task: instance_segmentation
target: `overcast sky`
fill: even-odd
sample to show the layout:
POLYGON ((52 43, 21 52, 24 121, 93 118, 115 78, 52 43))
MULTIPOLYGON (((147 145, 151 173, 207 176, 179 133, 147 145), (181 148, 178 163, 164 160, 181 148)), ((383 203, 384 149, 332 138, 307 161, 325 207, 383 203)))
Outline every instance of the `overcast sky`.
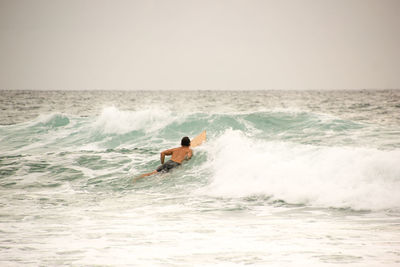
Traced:
POLYGON ((140 1, 130 0, 0 0, 0 89, 121 89, 125 90, 186 89, 190 90, 203 89, 243 90, 250 89, 331 89, 400 88, 400 0, 240 0, 144 0, 140 1))

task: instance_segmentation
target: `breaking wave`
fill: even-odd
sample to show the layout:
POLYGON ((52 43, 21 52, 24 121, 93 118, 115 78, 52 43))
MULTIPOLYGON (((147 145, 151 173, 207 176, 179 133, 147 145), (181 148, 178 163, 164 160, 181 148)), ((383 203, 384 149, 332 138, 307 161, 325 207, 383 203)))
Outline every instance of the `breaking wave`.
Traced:
MULTIPOLYGON (((400 152, 397 135, 392 132, 377 131, 371 126, 326 115, 300 111, 270 110, 260 112, 214 113, 179 113, 157 108, 138 110, 120 110, 115 107, 106 107, 97 116, 81 117, 58 113, 40 116, 30 122, 0 127, 0 148, 6 156, 20 155, 27 162, 19 163, 20 169, 2 172, 29 174, 30 169, 23 166, 39 164, 36 158, 44 158, 43 173, 59 168, 73 172, 83 173, 82 180, 105 174, 119 181, 122 173, 137 174, 154 169, 159 163, 159 151, 179 144, 181 136, 193 137, 204 129, 208 132, 208 142, 200 148, 200 159, 187 165, 186 171, 199 170, 188 183, 199 183, 203 194, 221 197, 244 197, 263 194, 273 200, 281 200, 290 203, 327 207, 362 209, 400 209, 400 167, 398 163, 400 152)), ((56 174, 62 178, 61 171, 56 174)), ((5 170, 10 167, 0 166, 5 170)))
POLYGON ((212 175, 209 185, 204 189, 207 194, 225 197, 243 197, 255 195, 265 195, 274 200, 282 200, 288 203, 292 203, 328 207, 375 210, 400 208, 400 166, 398 162, 400 155, 400 150, 380 150, 371 148, 322 146, 299 144, 289 142, 258 140, 247 137, 241 132, 228 130, 209 146, 209 161, 206 166, 212 169, 212 175))

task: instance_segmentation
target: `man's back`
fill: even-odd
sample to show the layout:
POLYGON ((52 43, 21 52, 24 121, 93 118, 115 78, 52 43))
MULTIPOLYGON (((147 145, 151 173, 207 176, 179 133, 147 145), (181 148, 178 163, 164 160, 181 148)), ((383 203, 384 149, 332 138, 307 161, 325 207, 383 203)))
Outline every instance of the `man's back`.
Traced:
POLYGON ((185 159, 190 159, 192 156, 192 150, 187 146, 183 146, 181 147, 175 148, 163 151, 161 154, 167 155, 171 155, 171 160, 173 161, 181 164, 185 159))

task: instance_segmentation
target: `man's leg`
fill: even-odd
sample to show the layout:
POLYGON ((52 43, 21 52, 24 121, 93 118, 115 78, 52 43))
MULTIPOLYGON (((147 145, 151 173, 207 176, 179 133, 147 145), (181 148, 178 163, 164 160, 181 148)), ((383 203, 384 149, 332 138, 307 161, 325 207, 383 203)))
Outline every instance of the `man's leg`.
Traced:
POLYGON ((133 179, 133 181, 137 181, 137 180, 145 177, 148 176, 152 175, 157 173, 157 170, 154 170, 154 171, 140 175, 140 176, 133 179))

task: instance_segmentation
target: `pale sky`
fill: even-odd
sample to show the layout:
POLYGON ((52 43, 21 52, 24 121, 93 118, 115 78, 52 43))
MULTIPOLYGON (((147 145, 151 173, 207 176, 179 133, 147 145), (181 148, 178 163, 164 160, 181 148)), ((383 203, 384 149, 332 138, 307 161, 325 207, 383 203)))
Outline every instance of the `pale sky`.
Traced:
POLYGON ((0 89, 64 89, 69 90, 94 89, 149 90, 198 90, 303 89, 400 89, 400 0, 212 0, 64 0, 0 0, 0 89))

